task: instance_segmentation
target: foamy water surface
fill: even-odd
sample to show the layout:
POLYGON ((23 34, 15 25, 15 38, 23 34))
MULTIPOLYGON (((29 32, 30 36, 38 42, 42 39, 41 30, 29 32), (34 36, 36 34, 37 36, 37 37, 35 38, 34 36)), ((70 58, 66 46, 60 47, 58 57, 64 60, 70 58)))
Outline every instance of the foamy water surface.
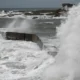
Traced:
MULTIPOLYGON (((42 75, 46 68, 51 65, 54 61, 53 55, 54 56, 55 56, 56 48, 54 47, 56 44, 56 39, 54 39, 54 37, 48 33, 45 34, 48 35, 44 37, 40 37, 43 35, 39 33, 38 35, 41 35, 39 36, 43 42, 45 46, 45 49, 41 50, 37 44, 32 42, 22 41, 5 40, 3 37, 5 36, 3 35, 2 37, 2 32, 4 32, 4 33, 8 31, 15 32, 21 32, 21 33, 29 31, 30 32, 32 32, 32 28, 34 30, 32 26, 30 26, 36 22, 28 21, 26 19, 22 19, 19 24, 19 19, 15 19, 10 22, 8 23, 10 24, 6 23, 6 25, 4 27, 0 28, 0 47, 1 45, 0 52, 0 80, 43 80, 43 79, 42 75)), ((52 23, 50 24, 49 22, 50 26, 52 23)))

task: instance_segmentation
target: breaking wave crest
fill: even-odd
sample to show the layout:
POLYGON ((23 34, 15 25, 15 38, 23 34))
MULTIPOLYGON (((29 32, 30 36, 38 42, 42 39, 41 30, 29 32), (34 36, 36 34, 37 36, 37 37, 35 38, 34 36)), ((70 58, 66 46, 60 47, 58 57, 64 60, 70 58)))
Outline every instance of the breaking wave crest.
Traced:
POLYGON ((80 80, 80 4, 77 6, 73 6, 73 8, 71 8, 68 14, 68 17, 65 22, 63 22, 57 30, 57 36, 59 40, 60 44, 59 45, 59 49, 58 54, 55 58, 55 63, 54 63, 45 71, 44 80, 80 80))

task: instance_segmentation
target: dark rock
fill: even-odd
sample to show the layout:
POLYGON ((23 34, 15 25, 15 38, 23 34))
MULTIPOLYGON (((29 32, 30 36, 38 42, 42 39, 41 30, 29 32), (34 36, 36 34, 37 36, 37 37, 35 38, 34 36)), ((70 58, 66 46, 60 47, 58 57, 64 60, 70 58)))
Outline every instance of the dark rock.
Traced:
POLYGON ((66 6, 71 7, 75 4, 66 3, 63 3, 62 6, 65 7, 66 6))
POLYGON ((39 37, 37 35, 33 34, 23 33, 11 32, 6 32, 6 34, 5 35, 7 40, 18 40, 31 41, 37 43, 40 48, 42 49, 43 48, 43 44, 39 37))
POLYGON ((34 17, 31 19, 37 19, 39 17, 34 17))

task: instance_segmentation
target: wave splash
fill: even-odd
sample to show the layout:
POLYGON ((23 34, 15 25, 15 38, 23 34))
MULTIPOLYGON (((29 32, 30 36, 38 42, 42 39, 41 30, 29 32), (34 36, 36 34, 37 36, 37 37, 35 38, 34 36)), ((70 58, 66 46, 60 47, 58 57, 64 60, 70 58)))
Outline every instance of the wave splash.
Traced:
POLYGON ((25 18, 21 18, 17 17, 19 18, 14 18, 11 22, 10 21, 8 25, 7 23, 4 27, 5 28, 0 28, 0 32, 4 32, 9 31, 10 32, 14 32, 27 33, 32 33, 32 29, 34 28, 34 21, 30 20, 28 20, 25 18))
POLYGON ((55 58, 55 63, 54 63, 45 71, 44 80, 80 80, 80 3, 78 6, 74 6, 73 9, 72 7, 68 13, 68 17, 66 21, 62 23, 58 29, 57 30, 57 36, 60 42, 58 54, 55 58))
POLYGON ((33 24, 33 27, 31 23, 33 23, 33 22, 28 20, 25 18, 21 19, 17 18, 18 19, 14 19, 14 21, 10 24, 8 25, 7 30, 10 31, 16 32, 20 32, 24 33, 25 31, 25 33, 32 30, 30 29, 35 26, 33 24))

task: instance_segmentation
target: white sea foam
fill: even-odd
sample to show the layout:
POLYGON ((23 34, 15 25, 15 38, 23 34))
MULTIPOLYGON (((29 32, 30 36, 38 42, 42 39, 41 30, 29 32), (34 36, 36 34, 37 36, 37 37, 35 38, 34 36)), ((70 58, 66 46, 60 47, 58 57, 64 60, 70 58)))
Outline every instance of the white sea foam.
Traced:
POLYGON ((0 47, 1 45, 0 52, 0 79, 3 80, 15 80, 13 79, 19 80, 17 79, 23 80, 24 78, 29 80, 34 79, 32 80, 37 80, 38 76, 40 80, 41 76, 42 78, 42 74, 46 68, 48 66, 52 63, 54 62, 54 58, 53 58, 47 54, 48 53, 44 50, 41 51, 38 46, 34 43, 32 42, 20 41, 4 40, 0 39, 0 47))
MULTIPOLYGON (((0 37, 0 47, 1 45, 0 50, 0 80, 33 80, 31 79, 36 80, 40 80, 42 78, 42 74, 47 67, 51 65, 54 61, 54 58, 46 53, 49 51, 45 50, 40 50, 40 49, 36 44, 36 43, 24 41, 20 41, 6 40, 2 39, 1 35, 0 37)), ((0 34, 4 34, 2 33, 8 31, 21 32, 25 32, 26 28, 28 30, 31 30, 32 27, 31 26, 33 22, 30 22, 25 19, 24 19, 21 21, 18 20, 20 19, 14 19, 10 24, 5 26, 5 28, 1 28, 0 30, 0 34)))
POLYGON ((78 6, 74 6, 72 9, 71 8, 68 14, 68 17, 66 21, 62 23, 58 29, 57 34, 58 40, 59 38, 60 44, 58 54, 55 59, 55 63, 54 63, 48 68, 47 69, 45 72, 45 75, 43 80, 80 80, 80 3, 78 6))

